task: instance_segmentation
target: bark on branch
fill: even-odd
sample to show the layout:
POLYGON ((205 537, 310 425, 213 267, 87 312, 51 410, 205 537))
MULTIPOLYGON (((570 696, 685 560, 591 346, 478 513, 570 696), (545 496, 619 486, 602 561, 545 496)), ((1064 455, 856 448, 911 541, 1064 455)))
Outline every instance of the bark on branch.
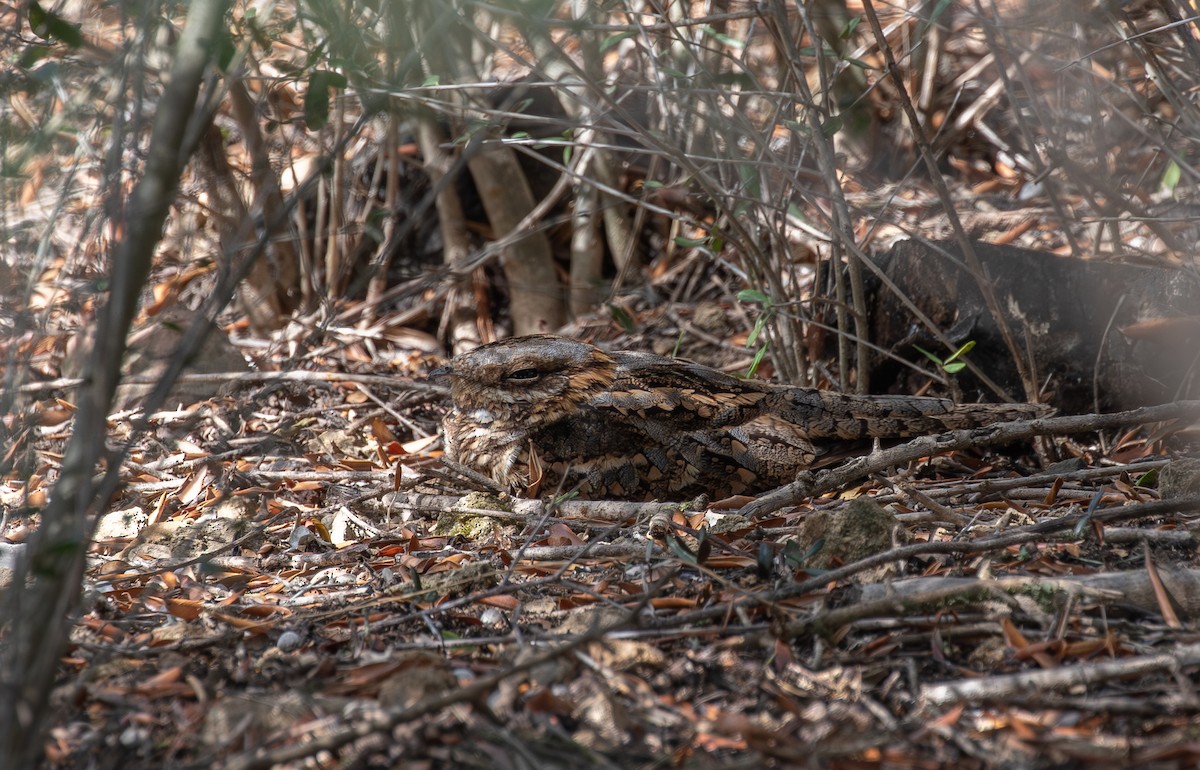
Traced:
POLYGON ((169 83, 157 108, 144 174, 128 201, 121 239, 113 256, 109 301, 98 316, 98 330, 90 360, 90 387, 84 388, 58 481, 25 557, 17 566, 2 607, 5 639, 0 669, 0 768, 25 768, 38 766, 49 699, 78 603, 83 569, 97 510, 105 501, 105 483, 92 479, 100 460, 108 455, 106 418, 120 378, 120 365, 127 335, 182 171, 199 135, 192 122, 202 81, 218 48, 217 39, 229 0, 196 0, 189 8, 187 21, 176 51, 169 83))
POLYGON ((894 466, 939 453, 964 449, 975 446, 991 446, 1012 443, 1038 436, 1082 433, 1178 419, 1200 420, 1200 401, 1185 401, 1110 414, 1097 414, 1044 418, 1001 423, 981 428, 953 431, 934 436, 923 436, 895 447, 872 453, 827 470, 801 473, 795 482, 761 496, 743 508, 740 513, 751 518, 760 518, 801 500, 834 490, 894 466))

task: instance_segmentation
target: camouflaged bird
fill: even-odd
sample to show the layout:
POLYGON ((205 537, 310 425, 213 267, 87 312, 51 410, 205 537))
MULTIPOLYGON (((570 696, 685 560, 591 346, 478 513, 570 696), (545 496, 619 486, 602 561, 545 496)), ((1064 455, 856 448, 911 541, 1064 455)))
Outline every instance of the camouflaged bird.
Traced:
POLYGON ((831 448, 864 438, 902 438, 1044 415, 1050 410, 1037 404, 962 405, 940 398, 853 395, 740 379, 692 362, 636 352, 607 352, 587 343, 551 335, 534 335, 485 345, 456 357, 430 375, 449 377, 453 407, 443 421, 446 457, 488 476, 517 495, 577 491, 582 498, 683 499, 704 493, 713 498, 761 492, 791 482, 799 471, 813 467, 831 448))

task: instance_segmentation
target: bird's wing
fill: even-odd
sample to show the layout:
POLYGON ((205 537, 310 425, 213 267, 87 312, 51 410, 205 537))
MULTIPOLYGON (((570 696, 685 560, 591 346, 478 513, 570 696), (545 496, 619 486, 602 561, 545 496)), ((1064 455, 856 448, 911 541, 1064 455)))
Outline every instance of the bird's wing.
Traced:
POLYGON ((608 390, 593 397, 588 405, 600 410, 612 410, 626 416, 637 416, 646 426, 660 421, 667 428, 677 432, 697 429, 740 425, 761 414, 760 404, 777 387, 758 381, 742 380, 690 362, 645 354, 623 353, 617 359, 619 364, 613 384, 608 390))

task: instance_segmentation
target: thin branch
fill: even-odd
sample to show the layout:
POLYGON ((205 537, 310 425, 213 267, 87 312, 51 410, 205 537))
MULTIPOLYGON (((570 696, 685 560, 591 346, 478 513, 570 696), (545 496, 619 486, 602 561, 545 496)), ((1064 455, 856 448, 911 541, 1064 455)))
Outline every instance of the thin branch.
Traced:
POLYGON ((945 452, 975 447, 1008 444, 1038 436, 1082 433, 1178 419, 1200 419, 1200 401, 1184 401, 1109 414, 1097 414, 1057 417, 1001 423, 981 428, 953 431, 934 436, 923 436, 895 447, 871 453, 834 468, 816 473, 806 472, 800 474, 795 482, 759 497, 741 510, 743 515, 753 518, 760 518, 801 500, 830 491, 904 463, 945 452))
POLYGON ((1186 668, 1200 667, 1200 644, 1179 646, 1172 652, 1155 655, 1139 656, 1122 660, 1069 666, 1048 670, 996 676, 921 687, 919 700, 927 708, 962 702, 974 703, 999 700, 1012 696, 1026 697, 1031 693, 1104 683, 1117 679, 1156 673, 1174 673, 1186 668))
POLYGON ((120 365, 128 332, 185 163, 195 144, 187 139, 199 133, 189 129, 203 81, 218 47, 216 43, 228 0, 198 0, 191 4, 176 52, 170 79, 157 110, 144 175, 130 197, 121 239, 112 258, 110 299, 99 317, 91 359, 91 387, 84 390, 59 480, 26 555, 16 569, 5 597, 3 622, 8 630, 0 671, 5 694, 0 699, 0 768, 36 767, 60 654, 65 647, 72 618, 77 611, 86 552, 103 486, 92 481, 98 462, 109 453, 105 440, 107 415, 120 378, 120 365))

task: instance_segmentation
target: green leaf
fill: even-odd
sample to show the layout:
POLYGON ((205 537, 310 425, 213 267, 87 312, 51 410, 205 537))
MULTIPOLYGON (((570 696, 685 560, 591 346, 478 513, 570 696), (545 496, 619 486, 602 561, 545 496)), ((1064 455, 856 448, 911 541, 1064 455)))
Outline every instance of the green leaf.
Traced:
POLYGON ((924 355, 932 362, 940 366, 944 365, 942 361, 939 357, 919 346, 914 344, 913 347, 924 355))
POLYGON ((712 541, 707 527, 702 527, 698 534, 698 540, 696 554, 697 563, 702 564, 706 561, 711 554, 712 548, 712 541))
POLYGON ((643 183, 643 189, 659 189, 665 186, 661 181, 655 180, 645 180, 643 183))
POLYGON ((801 552, 799 543, 794 540, 789 540, 784 547, 783 555, 785 563, 793 569, 801 568, 806 562, 821 551, 825 543, 824 538, 820 538, 804 551, 801 552))
POLYGON ((744 302, 750 302, 764 306, 770 306, 772 302, 769 296, 760 291, 751 289, 743 289, 737 293, 737 300, 744 302))
POLYGON ((700 28, 704 34, 714 39, 728 47, 740 50, 745 47, 744 41, 733 37, 725 33, 719 32, 710 26, 705 25, 700 28))
POLYGON ((434 74, 429 76, 421 83, 421 87, 434 87, 440 85, 440 75, 434 74))
POLYGON ((691 553, 683 543, 677 537, 669 532, 666 539, 669 549, 683 562, 694 565, 698 563, 695 555, 691 553))
POLYGON ((760 316, 755 322, 751 332, 748 336, 745 344, 747 348, 754 346, 758 337, 765 327, 766 321, 764 316, 760 316))
POLYGON ((804 136, 808 136, 811 132, 808 125, 799 121, 792 119, 785 119, 782 122, 785 127, 804 136))
POLYGON ((966 368, 966 364, 962 362, 953 362, 942 365, 945 372, 952 374, 956 373, 966 368))
POLYGON ((1173 194, 1181 178, 1181 169, 1175 161, 1171 160, 1167 165, 1162 176, 1160 184, 1160 188, 1165 191, 1173 194))
POLYGON ((635 31, 626 31, 607 36, 602 42, 600 46, 600 52, 603 53, 614 47, 622 41, 635 35, 635 31))
POLYGON ((77 48, 83 45, 84 41, 79 25, 71 24, 55 12, 45 10, 37 1, 33 0, 30 5, 28 13, 28 20, 32 31, 39 37, 46 40, 56 40, 63 43, 72 48, 77 48))
POLYGON ((838 133, 844 126, 844 121, 840 115, 834 115, 825 121, 821 127, 822 134, 826 137, 832 137, 838 133))
POLYGON ((926 17, 922 21, 918 28, 916 38, 924 43, 930 26, 940 21, 940 17, 945 11, 952 4, 953 0, 938 0, 938 1, 931 13, 926 17))
POLYGON ((1104 495, 1103 488, 1094 493, 1084 514, 1073 529, 1073 537, 1080 537, 1084 531, 1091 523, 1092 517, 1104 495))
POLYGON ((747 379, 754 376, 754 375, 766 354, 769 346, 765 344, 758 349, 748 369, 746 376, 747 379))
POLYGON ((344 77, 336 73, 326 70, 314 70, 309 76, 304 102, 304 120, 308 129, 314 131, 318 130, 328 123, 330 100, 330 92, 332 88, 344 87, 346 82, 344 77))
POLYGON ((673 239, 673 242, 678 246, 685 248, 697 247, 705 245, 710 240, 707 238, 691 239, 680 236, 673 239))
POLYGON ((711 77, 711 82, 714 84, 728 86, 741 86, 748 89, 755 87, 755 81, 748 73, 738 71, 719 73, 711 77))
POLYGON ((632 333, 636 331, 637 325, 632 316, 624 308, 612 303, 608 303, 607 307, 613 320, 619 324, 626 332, 632 333))
POLYGON ((737 170, 744 194, 753 199, 759 199, 761 196, 762 184, 762 175, 757 167, 751 164, 738 164, 737 170))
POLYGON ((330 97, 327 89, 309 87, 306 93, 304 101, 304 121, 309 131, 317 131, 326 125, 328 121, 330 97))
POLYGON ((554 499, 552 507, 557 507, 563 503, 577 498, 579 494, 578 490, 572 490, 554 499))
POLYGON ((964 356, 972 350, 976 345, 976 341, 970 340, 953 353, 950 357, 946 359, 946 363, 949 363, 960 357, 964 356))
POLYGON ((862 22, 862 17, 853 17, 847 21, 839 36, 843 40, 848 40, 854 33, 857 27, 862 22))

